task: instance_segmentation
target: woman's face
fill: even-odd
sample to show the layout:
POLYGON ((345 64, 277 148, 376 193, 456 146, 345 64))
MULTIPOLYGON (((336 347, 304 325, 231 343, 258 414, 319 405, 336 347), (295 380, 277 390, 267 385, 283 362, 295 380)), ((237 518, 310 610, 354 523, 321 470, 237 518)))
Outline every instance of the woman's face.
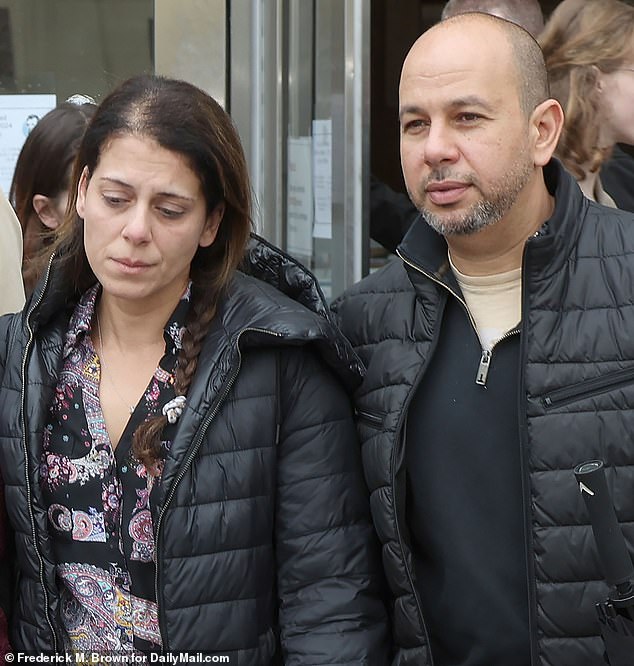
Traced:
POLYGON ((199 247, 207 247, 214 242, 224 209, 221 204, 208 216, 200 180, 181 155, 163 148, 153 139, 141 136, 123 135, 111 140, 103 147, 97 166, 91 175, 85 168, 78 186, 77 212, 84 221, 84 246, 90 266, 103 288, 103 296, 133 303, 145 311, 179 299, 188 282, 191 261, 199 247))
POLYGON ((602 75, 603 88, 601 92, 602 96, 601 111, 601 142, 604 147, 611 146, 618 143, 634 144, 634 57, 624 62, 622 66, 614 72, 602 75))

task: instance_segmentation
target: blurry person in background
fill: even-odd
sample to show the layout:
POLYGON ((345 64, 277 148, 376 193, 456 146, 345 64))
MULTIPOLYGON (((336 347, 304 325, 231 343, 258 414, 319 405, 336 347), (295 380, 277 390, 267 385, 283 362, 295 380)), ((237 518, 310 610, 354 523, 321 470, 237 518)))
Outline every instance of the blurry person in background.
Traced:
MULTIPOLYGON (((25 301, 25 282, 30 293, 37 279, 31 260, 44 243, 51 242, 53 232, 61 222, 66 207, 72 163, 87 123, 96 108, 93 100, 84 96, 75 96, 49 113, 40 121, 34 114, 27 118, 28 135, 18 159, 10 191, 13 208, 0 189, 0 266, 2 270, 2 279, 0 283, 0 315, 21 310, 25 301), (23 244, 28 252, 23 261, 23 244), (15 214, 14 207, 19 211, 20 219, 15 214)), ((0 472, 0 570, 4 575, 0 577, 0 664, 4 663, 4 655, 11 650, 8 641, 7 614, 10 602, 12 584, 9 573, 13 565, 6 561, 8 554, 6 519, 3 478, 0 472)))
MULTIPOLYGON (((17 312, 22 308, 24 301, 24 291, 22 282, 21 271, 22 238, 19 225, 13 210, 6 199, 3 193, 0 189, 0 265, 1 269, 0 290, 0 315, 10 312, 17 312)), ((7 614, 10 599, 11 589, 8 577, 0 578, 0 664, 4 663, 4 656, 10 649, 8 641, 7 614)), ((4 484, 0 473, 0 570, 8 571, 10 564, 6 561, 7 549, 6 518, 4 504, 4 484)))
POLYGON ((0 283, 0 315, 11 312, 16 312, 22 308, 24 303, 24 290, 21 273, 22 257, 22 236, 20 226, 13 209, 0 188, 0 264, 2 277, 0 283))
MULTIPOLYGON (((623 184, 629 192, 629 201, 621 201, 611 195, 612 188, 604 184, 600 169, 612 154, 617 143, 634 144, 634 7, 618 0, 565 0, 556 7, 539 39, 548 71, 552 94, 564 107, 565 123, 556 154, 570 172, 576 177, 584 194, 589 198, 609 206, 632 210, 631 200, 634 189, 634 172, 631 168, 622 175, 628 182, 623 184)), ((619 153, 620 163, 634 164, 629 156, 619 153)))
POLYGON ((316 280, 301 266, 264 241, 251 236, 251 190, 243 148, 229 115, 206 93, 186 82, 142 75, 125 82, 105 98, 85 132, 74 167, 68 215, 60 227, 45 274, 22 314, 3 319, 1 327, 0 378, 0 469, 5 478, 7 510, 16 539, 19 576, 12 619, 14 648, 31 654, 63 651, 135 654, 161 651, 219 653, 244 666, 330 664, 385 666, 389 651, 379 553, 372 525, 349 392, 361 382, 362 364, 334 323, 316 280))
POLYGON ((63 219, 67 203, 72 164, 84 132, 96 107, 93 99, 83 95, 75 95, 46 114, 30 132, 18 156, 9 194, 9 198, 15 210, 21 225, 24 242, 22 273, 27 294, 32 291, 39 276, 32 259, 43 246, 50 244, 54 238, 55 231, 63 219))
POLYGON ((634 145, 619 143, 614 147, 611 157, 604 162, 600 171, 600 176, 602 185, 615 202, 618 208, 634 212, 634 145))

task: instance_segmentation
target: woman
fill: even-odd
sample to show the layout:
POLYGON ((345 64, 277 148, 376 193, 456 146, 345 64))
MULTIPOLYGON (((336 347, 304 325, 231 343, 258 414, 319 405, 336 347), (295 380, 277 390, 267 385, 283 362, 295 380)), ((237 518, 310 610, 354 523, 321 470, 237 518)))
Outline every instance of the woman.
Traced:
POLYGON ((556 7, 539 39, 548 69, 552 93, 564 107, 565 123, 556 154, 577 179, 586 197, 614 207, 616 203, 605 190, 599 174, 600 167, 610 156, 617 143, 634 144, 634 125, 631 114, 634 103, 634 7, 618 0, 565 0, 556 7))
POLYGON ((10 312, 15 312, 23 308, 25 297, 21 274, 22 242, 22 237, 19 223, 11 206, 5 197, 4 193, 0 188, 0 265, 2 269, 2 279, 0 283, 0 315, 10 312))
POLYGON ((75 164, 71 206, 78 211, 64 222, 43 279, 21 317, 1 320, 0 339, 10 341, 0 355, 0 467, 5 476, 8 514, 16 534, 20 579, 14 636, 15 648, 31 652, 192 651, 231 656, 242 664, 384 664, 387 656, 383 605, 379 599, 380 576, 350 406, 341 383, 356 385, 360 365, 330 320, 319 289, 302 268, 264 242, 252 241, 246 264, 252 276, 238 271, 251 229, 250 188, 240 140, 226 113, 207 94, 184 82, 143 75, 127 81, 105 99, 85 133, 75 164), (280 292, 295 293, 312 311, 280 292), (257 278, 259 273, 279 289, 257 278))
POLYGON ((74 95, 41 118, 29 134, 18 156, 9 193, 9 198, 15 209, 21 225, 24 241, 23 278, 27 294, 32 291, 39 277, 38 272, 33 260, 43 246, 50 245, 56 230, 63 218, 67 206, 72 164, 77 152, 81 138, 96 108, 93 98, 82 95, 74 95))

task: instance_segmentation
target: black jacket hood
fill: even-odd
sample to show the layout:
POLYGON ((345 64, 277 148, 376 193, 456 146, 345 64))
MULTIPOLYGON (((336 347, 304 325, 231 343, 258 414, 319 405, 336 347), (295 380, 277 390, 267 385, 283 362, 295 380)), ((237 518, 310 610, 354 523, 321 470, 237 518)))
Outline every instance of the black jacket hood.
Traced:
MULTIPOLYGON (((277 336, 278 344, 287 344, 291 341, 302 342, 308 340, 314 343, 325 360, 349 390, 356 388, 362 380, 364 369, 360 360, 335 323, 323 293, 314 275, 299 262, 257 235, 252 233, 241 268, 234 277, 231 286, 221 304, 219 321, 215 325, 222 329, 230 341, 240 336, 240 344, 246 346, 262 331, 269 331, 277 336)), ((23 310, 33 331, 46 326, 65 311, 70 315, 78 297, 56 271, 56 258, 52 256, 46 271, 23 310)), ((275 338, 270 338, 270 343, 275 345, 275 338)))

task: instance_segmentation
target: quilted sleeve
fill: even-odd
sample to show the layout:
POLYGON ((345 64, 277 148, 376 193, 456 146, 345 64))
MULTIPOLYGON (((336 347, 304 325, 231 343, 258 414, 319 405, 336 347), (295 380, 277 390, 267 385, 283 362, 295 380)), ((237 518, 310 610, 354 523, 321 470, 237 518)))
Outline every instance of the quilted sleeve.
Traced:
POLYGON ((359 446, 349 400, 338 381, 320 359, 306 347, 283 352, 279 382, 281 396, 276 518, 276 535, 281 637, 286 666, 333 664, 381 665, 389 663, 390 648, 383 596, 384 590, 379 550, 369 515, 369 499, 362 472, 359 446))

